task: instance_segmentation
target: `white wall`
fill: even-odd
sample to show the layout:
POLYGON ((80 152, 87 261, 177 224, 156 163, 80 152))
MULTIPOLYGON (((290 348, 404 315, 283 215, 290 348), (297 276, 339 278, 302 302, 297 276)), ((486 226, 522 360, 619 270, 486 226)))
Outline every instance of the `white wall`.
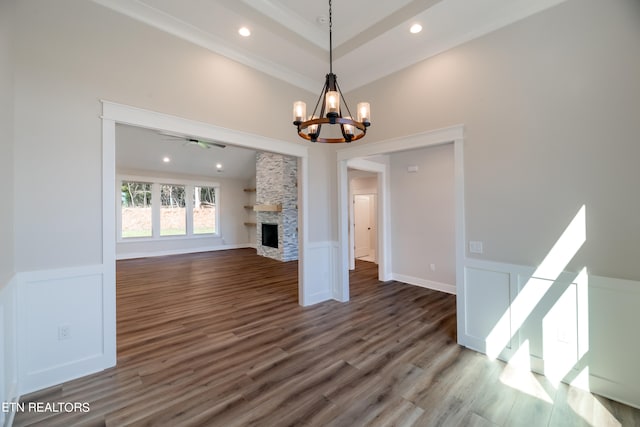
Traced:
POLYGON ((455 211, 454 188, 454 164, 453 143, 432 147, 412 150, 390 154, 390 177, 391 233, 393 260, 393 274, 395 279, 410 283, 455 293, 455 211), (409 172, 408 167, 417 167, 417 172, 409 172))
MULTIPOLYGON (((94 3, 80 0, 51 1, 7 1, 16 7, 14 47, 15 85, 15 137, 13 169, 15 173, 15 263, 20 335, 18 354, 20 361, 20 392, 25 393, 101 369, 115 362, 115 331, 102 328, 110 319, 96 320, 96 313, 111 313, 105 284, 112 266, 103 264, 102 244, 102 158, 101 99, 301 144, 290 123, 291 101, 316 96, 111 11, 94 3), (62 342, 57 339, 59 326, 71 325, 71 339, 62 342)), ((335 181, 335 165, 329 163, 321 147, 317 147, 312 154, 320 158, 318 164, 312 162, 308 190, 328 200, 332 197, 327 182, 335 181)), ((313 224, 311 241, 330 242, 335 238, 331 210, 334 204, 317 200, 307 219, 313 224)), ((325 272, 330 271, 329 259, 316 261, 311 252, 309 264, 325 272)), ((316 288, 331 287, 331 283, 317 282, 316 288)), ((229 230, 230 236, 237 236, 240 230, 229 230)), ((328 292, 316 292, 323 297, 328 292)))
POLYGON ((14 53, 12 49, 13 3, 3 1, 0 5, 0 130, 0 148, 2 152, 0 159, 0 182, 3 182, 3 201, 0 205, 0 289, 7 284, 14 273, 14 181, 14 166, 13 162, 14 144, 14 125, 13 102, 14 97, 13 74, 13 57, 14 53))
POLYGON ((640 359, 640 350, 633 329, 639 322, 640 266, 638 256, 640 199, 637 195, 640 122, 637 118, 640 107, 640 24, 640 3, 634 0, 603 2, 596 0, 571 0, 350 93, 350 97, 370 99, 377 120, 368 133, 375 140, 395 137, 398 128, 408 135, 460 123, 465 127, 464 156, 466 238, 483 242, 483 254, 465 253, 463 289, 458 288, 458 337, 461 344, 511 360, 519 354, 535 370, 552 373, 555 355, 561 354, 574 358, 561 368, 563 380, 571 382, 582 372, 582 384, 594 391, 640 407, 639 377, 636 361, 640 359), (560 238, 584 205, 583 229, 576 240, 560 238), (586 288, 575 281, 580 271, 585 271, 586 288))
POLYGON ((638 112, 640 108, 640 51, 636 46, 640 36, 639 14, 640 4, 634 0, 611 2, 571 0, 350 93, 349 98, 370 100, 376 119, 366 139, 372 141, 397 137, 399 130, 408 135, 461 123, 465 126, 465 191, 467 239, 484 241, 484 255, 466 254, 476 258, 525 265, 539 265, 565 223, 583 203, 587 205, 588 241, 570 266, 576 271, 586 264, 594 274, 637 280, 640 276, 636 242, 640 240, 640 232, 634 212, 640 211, 640 200, 635 187, 640 178, 636 162, 640 155, 638 112))
POLYGON ((220 230, 215 237, 199 236, 192 238, 171 237, 148 239, 125 239, 117 243, 116 248, 117 259, 197 252, 244 247, 250 246, 249 234, 247 228, 244 224, 247 211, 244 207, 247 203, 248 198, 247 193, 243 191, 246 187, 246 180, 236 179, 176 175, 145 171, 121 170, 117 175, 124 176, 146 177, 150 179, 179 179, 196 182, 217 184, 219 189, 217 196, 217 207, 220 217, 220 230))
MULTIPOLYGON (((0 205, 0 402, 11 402, 17 398, 16 324, 15 317, 16 308, 14 272, 14 184, 14 126, 13 103, 14 98, 12 33, 14 18, 14 5, 10 2, 0 2, 0 149, 2 153, 0 157, 0 182, 3 182, 3 201, 0 205)), ((0 426, 4 424, 11 415, 0 411, 0 426)))

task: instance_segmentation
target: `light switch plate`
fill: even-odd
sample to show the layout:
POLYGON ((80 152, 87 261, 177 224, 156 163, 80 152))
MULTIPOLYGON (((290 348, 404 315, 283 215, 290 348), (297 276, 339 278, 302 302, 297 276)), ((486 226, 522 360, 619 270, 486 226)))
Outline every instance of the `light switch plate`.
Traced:
POLYGON ((481 241, 470 241, 469 244, 469 249, 470 253, 474 253, 481 254, 483 253, 483 242, 481 241))

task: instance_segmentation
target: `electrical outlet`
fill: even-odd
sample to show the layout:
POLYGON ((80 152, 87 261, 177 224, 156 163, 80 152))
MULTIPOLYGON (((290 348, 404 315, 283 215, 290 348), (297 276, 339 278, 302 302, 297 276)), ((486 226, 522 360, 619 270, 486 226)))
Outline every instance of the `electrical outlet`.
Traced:
POLYGON ((70 333, 71 333, 70 329, 70 325, 66 324, 64 325, 59 325, 58 330, 58 340, 61 341, 70 339, 71 337, 70 333))

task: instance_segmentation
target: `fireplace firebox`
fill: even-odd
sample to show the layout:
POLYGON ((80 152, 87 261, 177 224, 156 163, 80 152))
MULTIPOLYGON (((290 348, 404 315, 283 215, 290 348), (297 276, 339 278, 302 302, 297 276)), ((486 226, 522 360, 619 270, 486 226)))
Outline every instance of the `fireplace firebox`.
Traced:
POLYGON ((261 223, 262 231, 262 245, 267 247, 278 248, 278 224, 261 223))

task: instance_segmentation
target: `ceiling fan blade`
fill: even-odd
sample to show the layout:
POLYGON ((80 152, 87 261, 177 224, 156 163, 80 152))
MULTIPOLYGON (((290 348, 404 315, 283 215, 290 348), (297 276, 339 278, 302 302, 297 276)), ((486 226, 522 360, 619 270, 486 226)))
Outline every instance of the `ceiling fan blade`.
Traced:
POLYGON ((166 137, 178 139, 183 140, 190 144, 198 145, 202 148, 210 148, 211 146, 215 146, 219 148, 226 148, 225 144, 215 142, 206 140, 201 140, 191 137, 178 135, 165 132, 160 132, 160 134, 166 137))
POLYGON ((210 146, 215 146, 219 148, 226 148, 226 145, 224 144, 219 143, 215 142, 205 141, 201 141, 210 146))

